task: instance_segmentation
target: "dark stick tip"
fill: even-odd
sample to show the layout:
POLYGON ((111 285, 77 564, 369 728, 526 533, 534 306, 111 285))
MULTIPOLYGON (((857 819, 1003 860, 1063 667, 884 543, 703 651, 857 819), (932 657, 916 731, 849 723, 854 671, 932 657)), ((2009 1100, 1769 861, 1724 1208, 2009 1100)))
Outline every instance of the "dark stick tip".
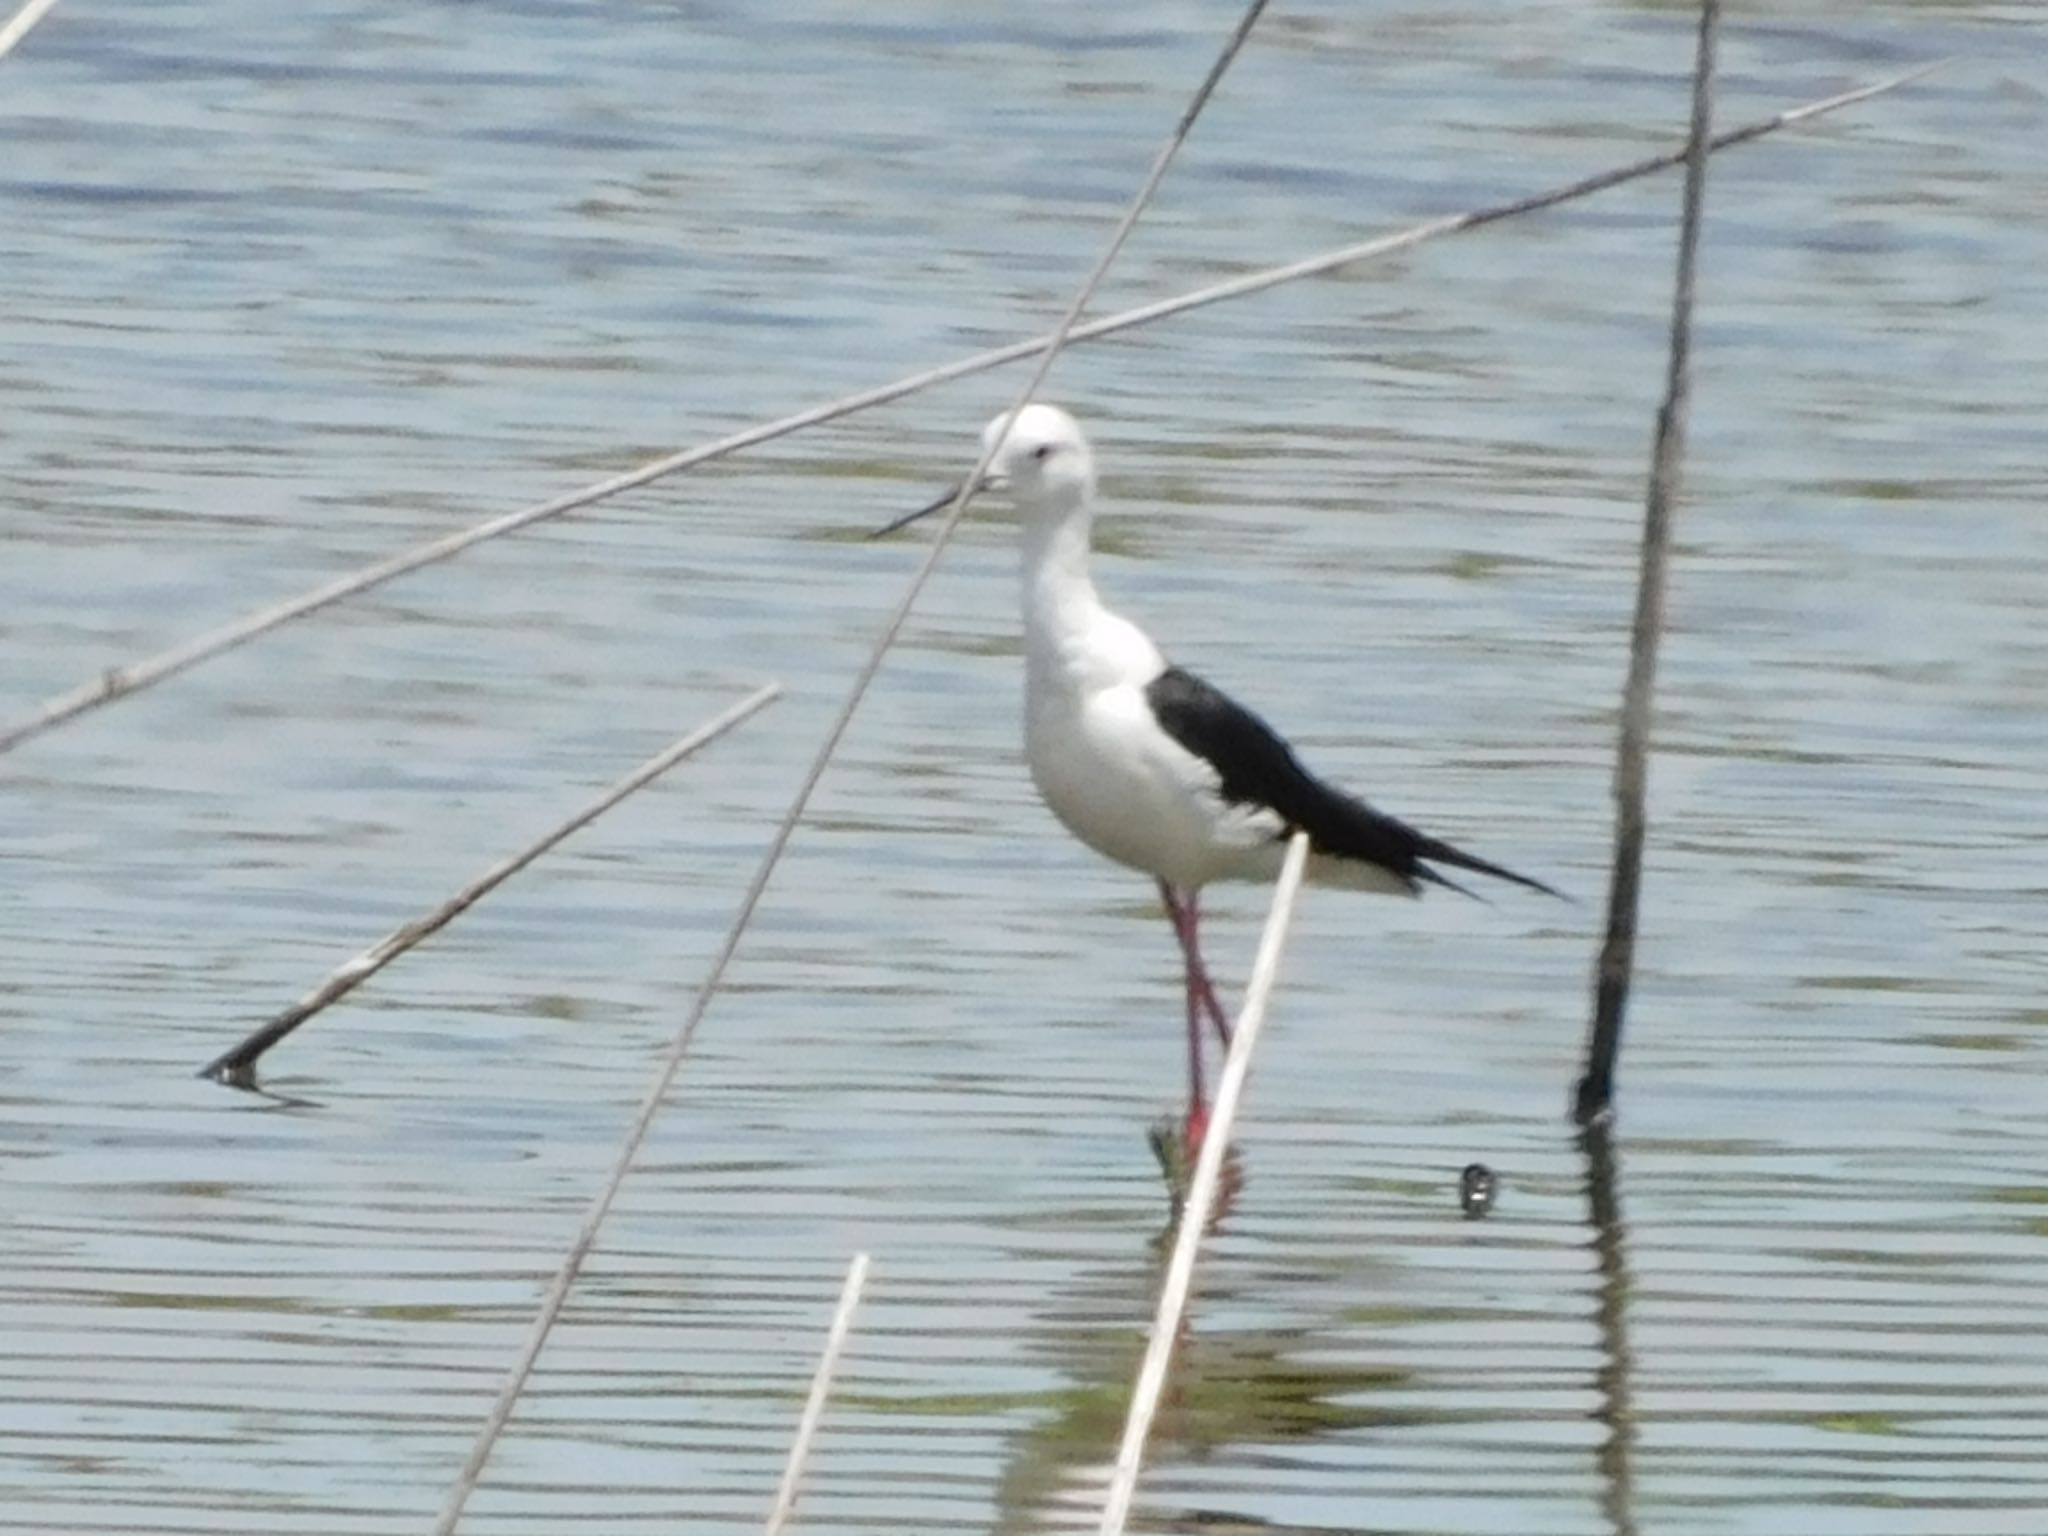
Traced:
POLYGON ((1573 1118, 1578 1125, 1586 1127, 1607 1121, 1613 1113, 1613 1081, 1611 1072, 1590 1070, 1579 1079, 1574 1093, 1573 1118))
POLYGON ((253 1092, 259 1089, 255 1071, 255 1061, 239 1052, 231 1052, 202 1067, 196 1075, 234 1089, 253 1092))

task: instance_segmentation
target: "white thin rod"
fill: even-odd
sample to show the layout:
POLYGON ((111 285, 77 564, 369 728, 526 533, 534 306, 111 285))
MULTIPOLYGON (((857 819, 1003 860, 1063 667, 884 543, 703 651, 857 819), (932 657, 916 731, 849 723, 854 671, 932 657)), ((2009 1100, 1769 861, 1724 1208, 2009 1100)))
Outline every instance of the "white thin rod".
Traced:
POLYGON ((688 757, 737 726, 779 696, 782 685, 770 682, 672 743, 524 849, 496 863, 434 909, 396 929, 336 969, 317 986, 202 1069, 198 1075, 242 1086, 251 1085, 259 1058, 312 1017, 345 996, 404 953, 444 927, 515 874, 688 757))
MULTIPOLYGON (((946 536, 958 521, 968 498, 960 495, 865 660, 775 830, 690 1009, 662 1059, 604 1183, 544 1298, 528 1337, 455 1480, 433 1529, 433 1536, 452 1535, 592 1247, 613 1200, 642 1145, 812 795, 861 702, 943 552, 946 536)), ((1074 318, 1086 305, 1109 265, 1101 260, 1081 286, 1061 325, 1044 344, 1045 353, 1025 399, 1058 354, 1074 318)), ((1111 240, 1119 247, 1156 187, 1171 153, 1163 153, 1111 240)), ((1195 114, 1191 108, 1169 137, 1169 150, 1184 139, 1195 114)), ((1207 98, 1222 70, 1214 67, 1198 93, 1197 102, 1207 98)), ((1226 63, 1244 40, 1242 23, 1223 52, 1226 63)), ((1266 0, 1257 0, 1249 14, 1254 16, 1266 0)))
POLYGON ((1144 1452, 1185 1314, 1200 1242, 1208 1227, 1232 1124, 1267 1010, 1308 856, 1308 837, 1297 831, 1290 841, 1198 1157, 1194 1177, 1179 1218, 1175 1243, 1133 1396, 1100 1528, 1100 1536, 1121 1536, 1132 1503, 1144 1452))
POLYGON ((816 1369, 775 1500, 763 1536, 780 1536, 795 1510, 808 1457, 822 1417, 836 1368, 861 1296, 869 1265, 869 1254, 857 1252, 848 1269, 824 1349, 816 1369))
MULTIPOLYGON (((0 754, 81 715, 167 679, 283 625, 486 542, 779 437, 1041 353, 1051 337, 1042 336, 966 357, 657 459, 558 498, 525 507, 385 559, 134 662, 105 669, 101 674, 40 704, 29 714, 0 727, 0 754)), ((1577 200, 1682 163, 1684 148, 1598 173, 1527 197, 1421 223, 1401 231, 1073 326, 1067 343, 1099 339, 1199 308, 1251 295, 1459 233, 1577 200)), ((1716 137, 1714 150, 1726 149, 1877 96, 1919 78, 1935 65, 1766 117, 1716 137)))
POLYGON ((28 0, 0 29, 0 59, 4 59, 17 45, 47 14, 54 6, 57 0, 28 0))

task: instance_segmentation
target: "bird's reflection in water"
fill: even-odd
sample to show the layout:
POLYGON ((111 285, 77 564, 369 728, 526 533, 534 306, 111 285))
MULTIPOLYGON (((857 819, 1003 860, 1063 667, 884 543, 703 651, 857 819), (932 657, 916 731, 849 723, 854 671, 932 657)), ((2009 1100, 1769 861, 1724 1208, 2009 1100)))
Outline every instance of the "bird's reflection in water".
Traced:
MULTIPOLYGON (((1165 1506, 1147 1509, 1145 1528, 1173 1532, 1257 1531, 1291 1536, 1295 1529, 1245 1518, 1228 1492, 1214 1508, 1186 1487, 1167 1493, 1179 1474, 1257 1446, 1260 1456, 1319 1455, 1308 1447, 1340 1445, 1359 1435, 1416 1422, 1414 1373, 1404 1366, 1331 1358, 1334 1333, 1305 1320, 1253 1319, 1268 1311, 1272 1277, 1255 1266, 1223 1264, 1201 1274, 1176 1339, 1172 1364, 1147 1454, 1141 1501, 1149 1485, 1165 1506), (1192 1319, 1206 1309, 1212 1321, 1200 1327, 1192 1319)), ((1177 1202, 1171 1218, 1152 1236, 1087 1269, 1052 1296, 1031 1335, 1035 1360, 1057 1378, 1049 1387, 980 1405, 1016 1412, 1022 1419, 998 1488, 994 1536, 1095 1531, 1182 1208, 1177 1202)), ((1179 1116, 1166 1116, 1146 1130, 1170 1187, 1183 1195, 1194 1168, 1179 1116)), ((1239 1147, 1227 1147, 1218 1199, 1210 1211, 1209 1232, 1227 1215, 1245 1177, 1239 1147)), ((963 1405, 949 1394, 931 1409, 954 1413, 963 1405)), ((894 1398, 873 1404, 901 1414, 907 1403, 894 1398)), ((842 1403, 862 1404, 858 1392, 841 1394, 842 1403)))
MULTIPOLYGON (((1146 1530, 1181 1533, 1235 1531, 1291 1534, 1296 1528, 1249 1520, 1227 1492, 1213 1507, 1183 1481, 1192 1469, 1257 1448, 1262 1458, 1309 1457, 1357 1437, 1410 1422, 1415 1378, 1405 1367, 1332 1359, 1326 1337, 1300 1323, 1218 1327, 1213 1321, 1204 1329, 1182 1328, 1139 1486, 1146 1530)), ((1144 1254, 1100 1267, 1061 1294, 1060 1321, 1048 1320, 1038 1337, 1042 1360, 1061 1378, 1057 1387, 1029 1399, 1030 1422, 1017 1434, 997 1492, 996 1536, 1027 1536, 1096 1530, 1170 1244, 1153 1244, 1144 1254)), ((1268 1276, 1217 1272, 1196 1287, 1192 1305, 1240 1317, 1255 1308, 1268 1276)))

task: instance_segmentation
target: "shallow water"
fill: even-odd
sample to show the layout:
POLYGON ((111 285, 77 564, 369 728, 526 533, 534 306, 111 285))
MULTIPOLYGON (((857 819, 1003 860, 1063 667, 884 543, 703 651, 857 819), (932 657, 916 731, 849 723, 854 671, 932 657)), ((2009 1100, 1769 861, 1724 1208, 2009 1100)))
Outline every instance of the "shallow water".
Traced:
MULTIPOLYGON (((1722 115, 1743 120, 1942 54, 1960 62, 1910 91, 1716 160, 1640 962, 1604 1246, 1567 1124, 1609 831, 1606 779, 1671 261, 1672 178, 1076 352, 1055 377, 1107 456, 1104 585, 1171 644, 1387 807, 1573 891, 1577 904, 1307 898, 1241 1131, 1246 1189, 1216 1240, 1134 1529, 1980 1536, 2048 1530, 2048 1021, 2038 937, 2048 882, 2048 543, 2041 430, 2048 365, 2048 125, 2027 5, 1806 2, 1730 17, 1722 115), (1502 1177, 1493 1218, 1458 1218, 1456 1172, 1481 1157, 1502 1177)), ((0 1531, 402 1533, 428 1525, 808 754, 917 554, 850 539, 961 469, 1011 373, 923 396, 502 541, 333 610, 0 759, 0 1136, 11 1219, 0 1267, 0 1531), (769 675, 787 700, 589 831, 276 1052, 270 1102, 192 1080, 191 1070, 342 960, 769 675)), ((1230 20, 1231 7, 583 6, 529 4, 62 7, 0 71, 0 714, 355 564, 687 444, 1046 324, 1095 251, 1230 20)), ((824 785, 464 1527, 477 1532, 728 1530, 763 1517, 846 1258, 872 1248, 876 1270, 800 1516, 806 1532, 1088 1528, 1149 1312, 1164 1203, 1141 1133, 1180 1093, 1174 952, 1142 882, 1091 861, 1037 808, 1017 756, 1010 532, 992 509, 967 528, 824 785)), ((1691 52, 1684 6, 1277 6, 1109 284, 1110 308, 1550 183, 1670 142, 1691 52)), ((1248 889, 1215 899, 1214 958, 1241 978, 1263 903, 1248 889)))

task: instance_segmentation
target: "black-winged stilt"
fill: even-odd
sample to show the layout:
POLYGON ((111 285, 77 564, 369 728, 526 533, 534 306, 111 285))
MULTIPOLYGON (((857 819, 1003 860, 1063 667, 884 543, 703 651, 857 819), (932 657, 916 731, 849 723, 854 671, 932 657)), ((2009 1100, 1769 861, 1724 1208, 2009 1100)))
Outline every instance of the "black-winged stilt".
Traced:
MULTIPOLYGON (((1201 1023, 1204 1013, 1227 1046, 1230 1024, 1200 955, 1199 894, 1211 881, 1276 879, 1291 832, 1304 829, 1312 839, 1311 881, 1351 889, 1415 895, 1429 883, 1463 891, 1431 864, 1475 872, 1556 896, 1551 887, 1434 839, 1315 778, 1266 722, 1205 681, 1169 663, 1147 634, 1101 602, 1089 572, 1096 477, 1091 446, 1073 418, 1055 406, 1025 406, 993 461, 985 484, 1006 493, 1022 516, 1022 600, 1026 646, 1025 748, 1033 779, 1045 803, 1076 837, 1103 856, 1155 878, 1183 955, 1190 1096, 1186 1137, 1197 1145, 1206 1126, 1201 1023)), ((884 535, 951 504, 959 488, 877 531, 884 535)), ((984 448, 1006 419, 999 416, 983 430, 984 448)))

